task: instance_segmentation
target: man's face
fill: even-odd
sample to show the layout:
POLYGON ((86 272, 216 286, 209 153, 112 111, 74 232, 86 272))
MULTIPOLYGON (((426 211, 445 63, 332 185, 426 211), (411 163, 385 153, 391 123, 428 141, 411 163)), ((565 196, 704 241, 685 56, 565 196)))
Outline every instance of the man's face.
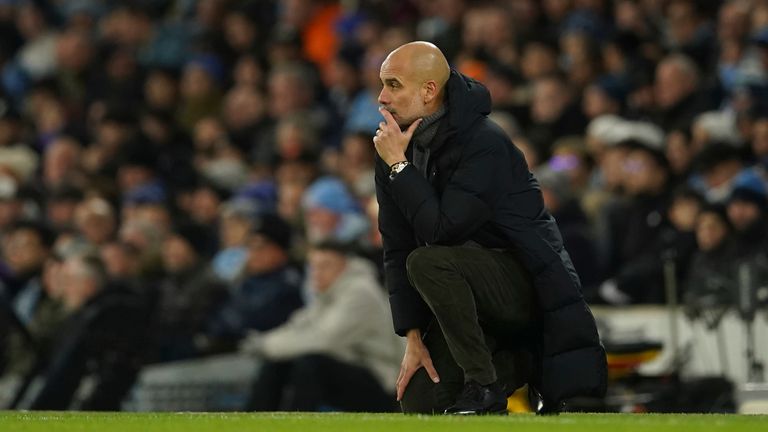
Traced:
POLYGON ((341 221, 341 216, 331 210, 320 207, 314 207, 306 210, 305 215, 305 225, 307 233, 307 237, 310 241, 315 242, 325 240, 332 237, 338 226, 341 221))
POLYGON ((424 88, 424 83, 419 81, 402 58, 392 54, 382 64, 379 76, 383 86, 378 98, 379 104, 389 111, 402 129, 408 127, 412 122, 425 115, 424 88))
POLYGON ((727 206, 727 211, 728 217, 736 231, 743 231, 748 229, 756 221, 762 216, 760 208, 754 203, 747 201, 737 199, 730 202, 727 206))
POLYGON ((16 274, 25 274, 41 269, 43 263, 46 257, 47 251, 40 237, 34 230, 28 229, 19 229, 12 232, 7 238, 4 244, 4 255, 8 265, 16 274))
POLYGON ((659 107, 663 109, 667 109, 673 106, 682 100, 692 92, 694 88, 690 78, 678 65, 671 63, 663 63, 658 66, 656 73, 655 92, 656 101, 659 107))
POLYGON ((248 275, 257 275, 267 273, 275 270, 279 268, 285 263, 286 259, 285 251, 273 243, 264 235, 259 233, 251 234, 247 242, 248 253, 245 266, 245 270, 248 275))
POLYGON ((312 283, 313 289, 320 293, 327 291, 344 271, 346 264, 346 257, 334 251, 322 250, 315 250, 310 252, 308 257, 310 272, 310 276, 312 283))
POLYGON ((188 242, 181 237, 174 235, 164 241, 162 251, 163 266, 167 272, 173 274, 182 272, 194 267, 196 260, 196 255, 194 250, 188 242))
POLYGON ((696 237, 699 248, 704 251, 710 251, 714 249, 722 243, 728 233, 728 229, 723 220, 721 220, 719 216, 713 213, 703 213, 697 218, 696 229, 696 237))
POLYGON ((628 155, 624 163, 623 169, 624 173, 624 185, 627 191, 631 195, 637 195, 649 192, 653 192, 658 183, 662 173, 652 156, 642 150, 632 150, 628 155))
POLYGON ((533 98, 531 106, 531 114, 534 121, 542 123, 547 123, 556 121, 561 115, 569 102, 569 98, 566 89, 561 83, 556 80, 547 78, 539 80, 534 84, 533 98))

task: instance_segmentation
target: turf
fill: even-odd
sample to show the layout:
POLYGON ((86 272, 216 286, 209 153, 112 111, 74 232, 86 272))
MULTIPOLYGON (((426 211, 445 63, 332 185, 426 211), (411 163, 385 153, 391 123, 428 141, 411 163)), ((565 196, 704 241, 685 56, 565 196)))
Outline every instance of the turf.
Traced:
POLYGON ((397 414, 281 413, 252 414, 248 413, 83 413, 61 412, 0 412, 0 432, 74 432, 87 431, 120 432, 126 431, 159 432, 300 431, 304 432, 343 431, 421 432, 438 431, 442 432, 461 431, 541 431, 596 432, 651 431, 655 432, 720 431, 768 431, 768 416, 623 414, 567 414, 554 417, 538 417, 528 414, 517 414, 504 417, 480 417, 464 418, 437 416, 405 416, 397 414))

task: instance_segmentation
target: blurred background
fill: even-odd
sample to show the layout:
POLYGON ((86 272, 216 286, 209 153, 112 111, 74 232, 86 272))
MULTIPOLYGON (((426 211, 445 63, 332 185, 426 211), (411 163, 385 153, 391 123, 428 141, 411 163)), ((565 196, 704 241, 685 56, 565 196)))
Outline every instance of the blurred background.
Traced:
POLYGON ((373 177, 373 134, 381 118, 377 110, 380 65, 389 51, 411 40, 430 40, 443 50, 452 67, 486 84, 494 101, 491 117, 508 133, 539 180, 547 206, 557 220, 608 348, 612 382, 606 400, 573 402, 572 408, 612 411, 765 411, 764 361, 768 360, 768 0, 475 0, 137 0, 0 0, 0 403, 0 408, 23 409, 237 410, 250 409, 395 410, 378 396, 391 396, 403 345, 390 334, 373 177), (360 374, 350 395, 319 379, 329 370, 360 374), (321 403, 303 406, 296 396, 312 387, 321 403))

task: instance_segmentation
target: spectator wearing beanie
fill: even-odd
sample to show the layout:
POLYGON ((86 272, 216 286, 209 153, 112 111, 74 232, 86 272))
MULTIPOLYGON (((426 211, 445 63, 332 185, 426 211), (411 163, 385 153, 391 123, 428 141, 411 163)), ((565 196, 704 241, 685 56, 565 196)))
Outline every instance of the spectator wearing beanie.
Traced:
POLYGON ((600 116, 609 114, 618 115, 622 113, 627 97, 627 89, 623 82, 614 76, 608 75, 603 75, 591 83, 585 90, 582 102, 582 109, 587 118, 592 120, 600 116))
POLYGON ((307 239, 312 243, 328 240, 333 240, 345 243, 356 243, 367 233, 368 222, 359 204, 340 179, 328 176, 319 179, 312 183, 305 192, 303 198, 303 206, 305 214, 305 227, 307 239))
POLYGON ((285 322, 292 313, 304 304, 301 293, 302 273, 290 262, 289 253, 292 243, 292 229, 281 217, 271 214, 264 214, 255 218, 246 243, 248 251, 244 271, 244 279, 232 289, 230 298, 218 309, 209 322, 205 334, 198 338, 199 347, 206 350, 214 351, 234 349, 237 342, 250 330, 267 331, 285 322))
POLYGON ((211 240, 203 226, 191 224, 177 226, 164 241, 162 247, 162 263, 164 276, 159 283, 156 313, 156 324, 155 333, 157 344, 157 361, 173 361, 193 356, 195 352, 193 341, 194 335, 203 330, 209 316, 212 312, 227 296, 226 286, 214 274, 206 263, 209 256, 211 240))
POLYGON ((726 206, 728 218, 734 229, 734 238, 735 244, 734 251, 736 258, 752 259, 759 254, 765 254, 768 250, 768 224, 765 219, 768 209, 768 193, 763 179, 755 175, 741 175, 735 182, 726 206))
POLYGON ((736 266, 735 261, 731 258, 733 254, 731 238, 732 228, 727 215, 725 206, 721 204, 715 204, 704 207, 697 217, 695 229, 697 250, 693 255, 685 285, 684 303, 689 314, 694 317, 701 316, 704 311, 715 311, 718 307, 722 310, 733 304, 738 289, 734 286, 736 266))

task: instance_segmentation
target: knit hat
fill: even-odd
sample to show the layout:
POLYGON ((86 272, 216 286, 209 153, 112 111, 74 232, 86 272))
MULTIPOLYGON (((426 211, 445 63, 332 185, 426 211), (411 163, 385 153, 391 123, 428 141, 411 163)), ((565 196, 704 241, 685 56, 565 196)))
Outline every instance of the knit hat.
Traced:
POLYGON ((199 256, 206 257, 210 255, 212 243, 211 238, 205 226, 194 223, 183 223, 174 229, 173 233, 186 241, 199 256))
POLYGON ((305 209, 316 208, 320 207, 331 211, 338 214, 357 213, 361 212, 360 207, 343 182, 336 178, 327 176, 319 179, 312 183, 305 192, 303 198, 303 205, 305 209))
POLYGON ((260 234, 276 245, 285 250, 290 249, 292 240, 292 233, 291 226, 280 217, 274 214, 264 214, 255 218, 251 233, 254 234, 260 234))
POLYGON ((763 211, 768 210, 768 191, 766 191, 766 186, 763 180, 758 175, 745 175, 741 174, 734 182, 734 187, 731 192, 728 202, 739 201, 743 201, 752 203, 756 205, 763 211))
POLYGON ((718 142, 714 142, 705 146, 695 157, 693 163, 694 169, 699 172, 705 173, 722 163, 735 160, 741 160, 741 155, 739 150, 735 147, 728 144, 718 142))
POLYGON ((593 85, 601 90, 611 99, 621 104, 625 103, 628 91, 625 85, 617 77, 610 75, 604 75, 594 80, 593 85))

